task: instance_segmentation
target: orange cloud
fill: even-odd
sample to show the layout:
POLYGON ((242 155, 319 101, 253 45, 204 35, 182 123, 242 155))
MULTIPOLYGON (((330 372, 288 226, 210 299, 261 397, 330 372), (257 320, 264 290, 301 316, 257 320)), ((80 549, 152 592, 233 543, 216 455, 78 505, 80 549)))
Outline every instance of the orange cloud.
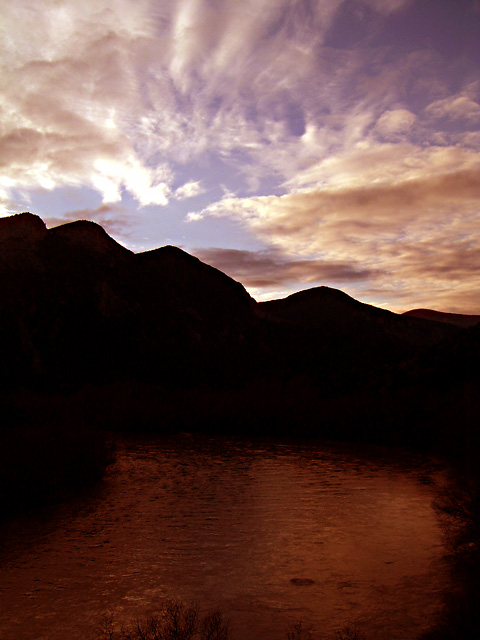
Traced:
POLYGON ((121 206, 113 204, 104 204, 95 209, 79 209, 63 213, 61 217, 49 216, 44 216, 43 218, 48 228, 55 227, 70 222, 80 220, 87 220, 95 222, 100 225, 111 235, 123 237, 127 236, 132 226, 133 220, 121 206))
POLYGON ((217 268, 238 280, 248 288, 279 288, 295 283, 302 283, 307 284, 319 282, 340 283, 364 281, 376 275, 373 270, 365 269, 359 265, 349 262, 337 262, 319 259, 296 259, 273 249, 258 251, 251 251, 216 248, 194 250, 195 255, 205 262, 217 268))
MULTIPOLYGON (((477 257, 480 251, 480 234, 476 233, 480 211, 480 163, 469 156, 463 168, 438 175, 424 169, 425 175, 390 183, 383 182, 361 185, 337 185, 274 196, 241 199, 228 197, 190 218, 205 215, 226 215, 239 219, 260 237, 280 250, 285 257, 285 283, 296 268, 299 279, 303 276, 307 282, 341 281, 355 283, 355 292, 391 308, 403 306, 404 294, 415 300, 423 296, 421 303, 427 306, 438 300, 439 309, 446 306, 453 311, 478 311, 478 302, 470 291, 480 288, 480 277, 477 257), (462 296, 469 309, 457 307, 462 296), (362 282, 364 276, 369 277, 369 282, 362 282)), ((259 273, 265 266, 267 281, 278 273, 268 264, 258 264, 259 273)), ((237 274, 242 274, 241 261, 236 266, 237 274)))

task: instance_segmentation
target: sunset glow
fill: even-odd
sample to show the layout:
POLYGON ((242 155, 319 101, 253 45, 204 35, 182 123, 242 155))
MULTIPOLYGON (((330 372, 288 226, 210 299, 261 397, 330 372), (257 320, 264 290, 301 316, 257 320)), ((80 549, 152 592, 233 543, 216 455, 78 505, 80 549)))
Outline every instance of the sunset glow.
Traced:
POLYGON ((177 245, 242 282, 256 299, 271 299, 317 285, 334 286, 365 302, 399 311, 420 307, 479 314, 480 266, 480 4, 479 0, 201 0, 48 0, 19 0, 14 3, 2 2, 0 81, 0 215, 29 210, 41 216, 50 227, 77 219, 93 219, 124 245, 137 252, 169 244, 177 245))

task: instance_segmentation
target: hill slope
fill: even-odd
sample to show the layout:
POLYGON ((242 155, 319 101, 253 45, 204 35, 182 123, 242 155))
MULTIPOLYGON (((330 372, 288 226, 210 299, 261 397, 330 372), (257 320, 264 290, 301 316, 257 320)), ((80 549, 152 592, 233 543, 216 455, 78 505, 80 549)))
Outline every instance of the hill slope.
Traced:
POLYGON ((476 384, 478 350, 475 329, 464 331, 455 323, 394 314, 357 301, 338 290, 320 286, 283 299, 257 304, 240 283, 173 246, 134 255, 116 242, 97 224, 82 220, 47 230, 40 217, 27 213, 0 220, 0 405, 6 415, 21 411, 32 418, 51 415, 52 404, 83 420, 111 426, 128 423, 157 428, 212 428, 296 433, 302 431, 324 436, 403 441, 425 432, 425 422, 439 421, 458 408, 464 384, 476 384))
POLYGON ((448 313, 426 309, 415 309, 406 312, 402 315, 406 316, 420 318, 451 324, 463 328, 467 328, 475 325, 480 322, 480 315, 471 315, 452 313, 448 313))

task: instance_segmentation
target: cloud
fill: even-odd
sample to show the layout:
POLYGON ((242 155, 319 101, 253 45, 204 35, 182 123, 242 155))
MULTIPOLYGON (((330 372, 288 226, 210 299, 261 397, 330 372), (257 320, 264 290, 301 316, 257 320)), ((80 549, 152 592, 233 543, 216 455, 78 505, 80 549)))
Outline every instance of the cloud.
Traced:
POLYGON ((372 222, 384 219, 394 225, 411 218, 422 222, 429 213, 450 211, 453 203, 458 202, 460 208, 475 206, 478 195, 478 175, 480 164, 477 150, 454 147, 429 146, 421 148, 412 144, 380 144, 366 140, 348 151, 327 157, 284 183, 286 194, 279 196, 259 196, 248 198, 236 198, 229 194, 201 211, 189 214, 191 220, 210 215, 230 215, 259 229, 291 218, 289 224, 296 225, 295 220, 301 219, 300 227, 309 222, 327 221, 334 215, 339 218, 366 218, 372 222))
MULTIPOLYGON (((328 48, 323 40, 345 0, 288 0, 209 3, 204 0, 155 1, 87 0, 80 6, 73 0, 57 3, 37 3, 32 0, 19 0, 14 6, 6 5, 2 21, 3 52, 0 79, 3 89, 0 101, 0 126, 3 187, 34 188, 85 184, 100 192, 105 202, 119 201, 125 189, 142 205, 166 205, 172 196, 174 163, 187 164, 213 151, 234 164, 239 153, 243 153, 245 178, 252 186, 268 176, 292 177, 294 170, 340 146, 352 146, 390 107, 392 98, 406 83, 405 77, 419 66, 413 59, 379 61, 372 75, 370 53, 328 48), (308 145, 301 137, 305 132, 316 130, 308 145)), ((375 11, 387 14, 404 6, 402 0, 368 1, 375 11)), ((401 133, 402 125, 400 111, 382 124, 384 131, 401 133)))
POLYGON ((18 188, 34 188, 38 186, 51 189, 58 185, 82 185, 92 186, 101 193, 105 202, 119 201, 124 188, 131 192, 142 204, 166 204, 169 190, 169 175, 164 166, 150 166, 136 148, 134 140, 128 135, 128 120, 139 108, 135 66, 152 31, 153 23, 148 16, 149 4, 141 1, 135 6, 127 2, 84 2, 81 11, 75 2, 39 4, 21 0, 14 11, 6 9, 3 21, 4 54, 0 74, 0 80, 4 88, 0 102, 0 163, 4 180, 18 188))
POLYGON ((376 122, 375 128, 382 138, 386 140, 401 140, 405 134, 408 134, 416 121, 416 116, 410 111, 405 109, 386 110, 376 122))
POLYGON ((275 249, 270 249, 259 251, 253 251, 215 248, 197 249, 192 252, 203 261, 217 268, 238 280, 248 288, 284 288, 289 284, 334 283, 340 283, 364 281, 374 275, 372 270, 366 269, 355 263, 323 260, 319 259, 296 259, 275 249))
MULTIPOLYGON (((2 6, 0 80, 0 206, 8 212, 20 191, 26 198, 40 188, 53 191, 67 185, 98 191, 106 208, 91 213, 113 230, 116 216, 123 234, 140 207, 170 207, 185 211, 181 200, 216 191, 211 185, 224 184, 232 194, 190 215, 191 219, 222 215, 234 218, 280 254, 263 254, 269 279, 281 278, 273 264, 284 264, 287 274, 335 276, 326 266, 352 265, 352 283, 358 273, 372 273, 371 290, 394 295, 387 284, 380 285, 376 273, 396 273, 396 295, 401 298, 404 285, 417 286, 421 265, 438 264, 462 274, 461 256, 468 256, 464 238, 477 247, 470 230, 476 227, 478 193, 480 85, 472 47, 467 41, 461 57, 446 58, 440 42, 416 50, 386 39, 382 24, 392 30, 397 11, 401 18, 407 41, 416 5, 408 0, 228 0, 136 0, 75 0, 51 1, 19 0, 2 6), (348 14, 374 17, 362 22, 361 48, 349 28, 348 14), (134 199, 130 214, 115 207, 134 199), (455 252, 448 255, 448 237, 455 252)), ((428 276, 439 291, 447 280, 440 267, 428 276)), ((261 258, 249 256, 249 265, 261 258)))
MULTIPOLYGON (((414 242, 392 246, 372 256, 371 266, 367 267, 363 254, 357 255, 352 247, 343 260, 335 259, 326 252, 323 258, 302 258, 274 248, 258 251, 235 250, 218 248, 197 249, 192 252, 203 261, 214 266, 239 281, 258 299, 268 299, 287 296, 295 290, 321 285, 336 286, 358 299, 371 301, 380 306, 401 312, 416 307, 427 307, 462 313, 476 313, 478 309, 478 289, 480 285, 480 275, 478 269, 478 255, 480 244, 475 234, 469 232, 473 219, 454 222, 452 227, 438 228, 433 226, 414 242), (454 236, 451 231, 456 228, 458 235, 454 236)), ((367 242, 365 251, 375 251, 371 244, 367 242)))
POLYGON ((199 181, 190 181, 175 190, 174 195, 175 199, 182 200, 192 198, 204 193, 204 189, 199 181))
POLYGON ((105 202, 120 201, 122 188, 129 190, 142 205, 154 203, 164 205, 167 201, 169 173, 165 166, 149 167, 139 156, 132 143, 121 129, 121 102, 128 106, 129 80, 120 68, 122 38, 112 35, 94 42, 81 42, 77 58, 65 57, 52 60, 28 60, 12 69, 2 68, 2 76, 8 83, 2 99, 1 114, 0 162, 4 180, 20 188, 41 186, 48 189, 67 184, 92 186, 101 193, 105 202), (117 75, 116 84, 111 81, 117 75))
MULTIPOLYGON (((475 230, 478 224, 480 193, 480 164, 477 154, 454 149, 437 148, 416 156, 412 155, 409 163, 405 159, 395 175, 383 180, 371 180, 371 166, 365 173, 352 171, 352 179, 348 180, 351 165, 358 163, 356 158, 344 158, 346 169, 342 180, 297 190, 280 196, 237 198, 229 196, 199 212, 189 215, 192 221, 205 216, 228 216, 237 219, 259 237, 276 247, 288 259, 304 261, 318 268, 318 281, 334 276, 327 268, 323 273, 319 265, 337 265, 345 284, 356 282, 355 291, 367 299, 383 300, 386 306, 395 307, 393 300, 401 301, 406 290, 413 299, 417 292, 427 292, 423 297, 443 304, 452 303, 452 288, 463 291, 467 300, 474 300, 469 291, 480 283, 476 256, 480 250, 480 238, 475 230), (368 283, 354 277, 357 272, 369 275, 368 283), (341 265, 352 265, 351 277, 340 269, 341 265)), ((367 153, 365 160, 367 166, 371 158, 367 153)), ((377 158, 379 165, 383 156, 380 152, 377 158)), ((238 265, 236 274, 243 274, 238 265)))
POLYGON ((396 12, 412 3, 412 0, 363 0, 365 4, 366 4, 378 12, 386 14, 392 13, 396 12))
POLYGON ((477 213, 480 194, 479 167, 448 174, 408 180, 395 184, 383 183, 363 187, 327 188, 276 196, 245 198, 226 198, 196 214, 190 214, 190 220, 194 221, 205 215, 227 215, 240 220, 259 235, 287 251, 304 253, 323 252, 345 256, 350 251, 368 261, 375 260, 375 253, 370 253, 372 249, 385 251, 382 245, 411 241, 433 226, 449 225, 460 216, 477 213))
POLYGON ((452 96, 448 98, 431 103, 425 110, 428 116, 435 120, 445 119, 455 121, 466 121, 467 123, 476 124, 480 123, 480 104, 470 99, 466 96, 461 95, 459 96, 452 96))
POLYGON ((119 205, 104 204, 95 209, 78 209, 62 213, 61 217, 49 216, 42 216, 48 228, 55 227, 70 222, 80 220, 89 220, 95 222, 101 226, 111 235, 117 237, 127 237, 133 222, 127 211, 119 205))

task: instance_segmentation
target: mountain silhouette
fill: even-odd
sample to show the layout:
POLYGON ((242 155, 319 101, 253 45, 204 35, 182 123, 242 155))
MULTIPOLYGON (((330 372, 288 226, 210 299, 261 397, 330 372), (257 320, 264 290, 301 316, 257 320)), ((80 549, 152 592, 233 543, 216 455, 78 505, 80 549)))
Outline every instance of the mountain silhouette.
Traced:
MULTIPOLYGON (((363 339, 368 338, 369 345, 391 343, 397 341, 401 343, 425 346, 435 344, 455 332, 435 322, 426 322, 397 314, 358 301, 341 291, 323 286, 295 293, 284 299, 260 303, 260 307, 268 317, 279 319, 304 328, 319 330, 331 336, 352 334, 363 335, 363 339)), ((428 320, 437 320, 433 317, 428 320)))
POLYGON ((210 428, 292 433, 302 431, 325 436, 388 440, 401 429, 407 441, 431 409, 440 414, 444 391, 475 379, 475 355, 469 358, 469 344, 477 345, 475 328, 461 330, 475 317, 452 318, 436 312, 397 314, 359 302, 340 291, 326 287, 313 288, 279 300, 257 303, 239 282, 176 247, 168 246, 136 255, 115 241, 96 222, 78 221, 47 229, 40 217, 27 213, 0 219, 0 407, 10 416, 20 404, 28 419, 45 420, 53 406, 69 404, 68 415, 113 427, 121 422, 152 428, 210 428), (458 371, 458 364, 469 361, 464 372, 458 371), (457 364, 453 378, 449 363, 457 364))
POLYGON ((465 328, 473 326, 480 322, 480 315, 470 315, 454 313, 448 313, 426 309, 416 309, 405 312, 403 315, 411 317, 423 318, 429 320, 433 320, 438 322, 442 322, 455 325, 459 327, 465 328))
POLYGON ((220 350, 231 357, 244 329, 251 320, 254 302, 242 286, 224 274, 175 247, 166 247, 141 254, 134 254, 117 243, 97 224, 87 221, 73 222, 48 230, 38 217, 25 213, 0 220, 0 248, 2 257, 0 279, 3 294, 0 306, 3 320, 2 375, 5 385, 34 384, 56 387, 137 377, 183 384, 187 379, 210 375, 217 366, 220 350))

